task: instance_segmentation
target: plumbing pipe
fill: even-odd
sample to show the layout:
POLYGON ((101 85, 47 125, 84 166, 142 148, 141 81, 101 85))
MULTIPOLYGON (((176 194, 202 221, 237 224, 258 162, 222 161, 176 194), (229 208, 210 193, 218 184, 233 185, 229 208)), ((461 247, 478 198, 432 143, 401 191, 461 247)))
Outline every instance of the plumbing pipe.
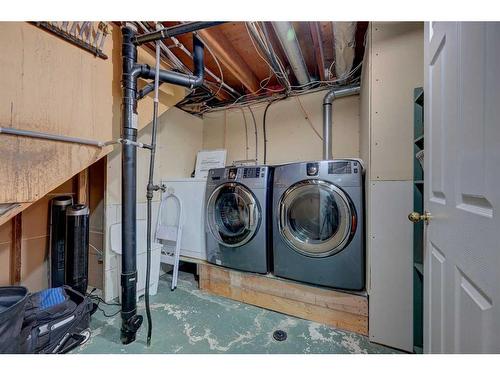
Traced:
MULTIPOLYGON (((216 82, 220 84, 228 91, 236 97, 240 97, 242 94, 239 93, 234 89, 228 85, 220 78, 216 75, 209 69, 205 66, 205 72, 207 72, 216 82)), ((193 58, 192 54, 191 53, 177 38, 173 37, 171 37, 171 39, 176 47, 178 48, 191 58, 193 58)))
MULTIPOLYGON (((190 73, 189 69, 183 64, 181 60, 177 58, 177 56, 165 45, 163 41, 160 41, 160 46, 162 50, 166 55, 169 60, 175 65, 178 70, 188 74, 190 73)), ((149 28, 141 22, 139 20, 137 23, 143 31, 147 33, 150 32, 149 28)))
MULTIPOLYGON (((136 148, 130 144, 123 142, 122 147, 122 242, 121 303, 121 315, 122 319, 121 334, 121 340, 124 345, 135 341, 136 332, 142 324, 143 316, 137 315, 136 296, 137 270, 136 265, 136 148)), ((137 142, 137 100, 136 96, 137 88, 137 73, 135 72, 137 63, 137 48, 132 41, 135 34, 134 29, 125 26, 122 30, 122 59, 123 67, 122 84, 123 94, 122 117, 122 138, 133 142, 137 142)))
POLYGON ((0 134, 4 134, 34 138, 41 139, 71 143, 86 145, 97 147, 103 147, 108 145, 108 143, 100 141, 86 139, 75 137, 45 133, 27 130, 13 128, 7 127, 0 127, 0 134))
MULTIPOLYGON (((123 92, 122 113, 122 173, 122 272, 121 276, 122 312, 121 340, 124 345, 135 341, 137 331, 140 327, 143 319, 141 315, 137 315, 136 296, 137 270, 136 265, 136 205, 137 201, 136 192, 137 162, 136 147, 130 142, 137 142, 137 78, 155 79, 155 70, 147 65, 137 64, 136 28, 128 22, 122 29, 122 88, 123 92)), ((204 63, 203 58, 203 45, 195 36, 193 40, 194 60, 194 75, 184 74, 163 70, 159 70, 158 75, 159 82, 170 83, 192 88, 201 86, 203 82, 204 63)), ((183 24, 183 32, 194 31, 183 24)), ((212 23, 202 23, 207 27, 212 23)), ((154 38, 147 41, 152 41, 160 38, 154 38)))
POLYGON ((80 138, 39 132, 32 131, 13 128, 7 127, 0 127, 0 134, 4 134, 11 135, 28 137, 32 138, 78 144, 86 145, 103 148, 104 147, 109 146, 120 143, 132 145, 132 146, 141 148, 150 149, 151 146, 140 142, 130 141, 132 140, 119 138, 116 140, 112 140, 104 142, 80 138))
POLYGON ((148 324, 147 339, 147 346, 149 347, 151 343, 152 327, 152 322, 150 309, 149 296, 151 261, 151 235, 152 227, 151 223, 152 217, 152 200, 154 195, 154 191, 158 190, 159 186, 154 186, 154 171, 156 147, 156 142, 158 122, 158 103, 160 60, 160 41, 156 41, 156 61, 154 83, 154 99, 151 142, 149 172, 146 197, 147 199, 147 261, 146 274, 145 297, 145 304, 148 324))
POLYGON ((151 42, 162 39, 203 29, 218 25, 225 22, 198 22, 191 22, 183 23, 167 28, 165 28, 137 36, 134 36, 133 40, 134 44, 139 45, 149 42, 151 42))
MULTIPOLYGON (((155 87, 154 81, 153 83, 150 83, 145 86, 140 90, 137 93, 137 99, 139 100, 143 98, 149 94, 150 93, 154 91, 155 87)), ((158 84, 161 85, 162 83, 162 82, 158 84)))
POLYGON ((285 53, 296 78, 300 85, 305 85, 311 81, 298 41, 296 37, 295 31, 291 22, 271 22, 285 53))
POLYGON ((323 160, 329 160, 333 159, 332 146, 332 109, 333 101, 338 98, 359 94, 360 90, 360 86, 352 86, 354 87, 340 88, 335 88, 327 92, 324 98, 323 103, 323 160))
MULTIPOLYGON (((203 84, 204 70, 204 47, 199 38, 193 36, 193 49, 194 73, 193 75, 164 70, 159 70, 159 80, 162 82, 166 82, 184 87, 193 88, 199 87, 203 84)), ((140 77, 147 79, 155 79, 155 69, 147 65, 139 65, 139 71, 140 77)))

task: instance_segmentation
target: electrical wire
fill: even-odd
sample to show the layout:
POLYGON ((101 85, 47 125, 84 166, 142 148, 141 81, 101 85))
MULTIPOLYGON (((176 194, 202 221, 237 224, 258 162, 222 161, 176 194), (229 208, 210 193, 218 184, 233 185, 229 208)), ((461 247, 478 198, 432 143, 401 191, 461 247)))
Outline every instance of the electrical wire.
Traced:
POLYGON ((97 309, 102 312, 105 317, 110 318, 115 316, 121 312, 121 305, 120 303, 109 303, 105 302, 102 298, 98 296, 93 294, 97 289, 98 288, 93 288, 93 290, 89 293, 86 295, 93 301, 97 301, 97 303, 93 302, 95 303, 97 309), (99 306, 102 303, 107 306, 120 306, 119 310, 111 314, 107 314, 106 311, 99 306))
POLYGON ((254 125, 255 137, 255 163, 258 164, 258 140, 257 125, 254 114, 250 106, 248 106, 248 108, 251 114, 253 121, 254 125))
POLYGON ((277 101, 278 100, 271 100, 267 105, 264 111, 263 118, 263 127, 264 147, 264 160, 263 158, 264 165, 266 164, 267 160, 267 141, 268 143, 266 132, 266 122, 267 114, 268 110, 273 103, 277 101))
MULTIPOLYGON (((284 74, 281 73, 283 72, 278 73, 274 68, 270 62, 264 57, 262 55, 259 51, 259 49, 254 42, 254 37, 250 31, 249 29, 249 25, 250 23, 250 27, 254 28, 254 32, 258 33, 258 29, 254 26, 252 22, 246 22, 245 25, 247 32, 247 33, 254 48, 257 54, 265 63, 279 80, 281 79, 285 80, 287 79, 284 74)), ((261 38, 260 43, 262 45, 266 45, 266 44, 261 38)), ((270 51, 268 50, 264 52, 270 53, 270 51)))
POLYGON ((306 120, 312 129, 318 137, 322 140, 323 140, 323 138, 316 129, 312 123, 308 114, 304 108, 300 100, 299 96, 297 96, 295 97, 303 113, 306 120))
POLYGON ((98 254, 102 259, 103 256, 103 252, 100 250, 96 248, 96 247, 89 243, 89 246, 93 248, 98 254))
MULTIPOLYGON (((323 81, 315 81, 302 85, 292 86, 293 90, 288 93, 283 93, 275 97, 270 97, 266 95, 252 99, 248 101, 243 101, 244 98, 263 90, 260 89, 252 93, 244 95, 233 102, 222 106, 215 106, 211 107, 209 106, 204 110, 199 113, 202 114, 209 112, 223 110, 228 110, 234 108, 247 107, 250 103, 253 105, 262 102, 266 102, 277 99, 282 99, 291 96, 297 96, 306 93, 310 93, 323 90, 329 88, 334 88, 336 84, 347 80, 355 74, 362 66, 362 61, 342 80, 339 79, 323 81)), ((359 77, 355 80, 348 81, 350 86, 359 82, 359 77)), ((338 87, 343 87, 348 86, 347 84, 338 87)), ((270 77, 266 77, 262 82, 270 77)))
POLYGON ((248 161, 248 149, 249 151, 248 142, 248 130, 246 118, 243 107, 242 109, 241 107, 241 111, 244 122, 245 130, 245 156, 248 161))

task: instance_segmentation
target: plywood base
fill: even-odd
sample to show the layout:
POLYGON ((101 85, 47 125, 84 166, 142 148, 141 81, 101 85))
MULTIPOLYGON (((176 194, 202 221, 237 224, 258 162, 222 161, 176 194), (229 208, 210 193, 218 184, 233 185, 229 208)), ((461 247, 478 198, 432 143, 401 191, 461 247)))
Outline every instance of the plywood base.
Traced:
POLYGON ((224 268, 209 264, 199 264, 199 279, 200 289, 224 297, 309 320, 329 325, 338 328, 362 334, 368 336, 368 298, 363 295, 345 293, 324 288, 309 286, 270 276, 241 272, 224 268))

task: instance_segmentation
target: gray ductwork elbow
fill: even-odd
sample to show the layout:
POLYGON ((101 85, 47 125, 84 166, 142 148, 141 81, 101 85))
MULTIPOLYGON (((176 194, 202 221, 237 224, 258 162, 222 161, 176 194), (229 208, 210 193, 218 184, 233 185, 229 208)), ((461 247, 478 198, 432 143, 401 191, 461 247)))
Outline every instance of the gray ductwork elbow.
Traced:
POLYGON ((327 92, 323 100, 323 160, 329 160, 333 159, 332 144, 332 109, 333 101, 338 98, 353 95, 359 94, 360 90, 360 86, 355 86, 339 89, 333 89, 327 92))

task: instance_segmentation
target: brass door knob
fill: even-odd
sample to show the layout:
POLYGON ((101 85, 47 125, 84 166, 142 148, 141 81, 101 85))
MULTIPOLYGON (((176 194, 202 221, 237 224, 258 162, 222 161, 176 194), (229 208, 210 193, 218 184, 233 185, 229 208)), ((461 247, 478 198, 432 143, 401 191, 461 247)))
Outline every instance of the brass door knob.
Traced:
POLYGON ((422 220, 426 223, 428 223, 432 217, 430 213, 426 211, 425 212, 424 214, 421 214, 417 212, 411 212, 408 216, 408 218, 411 222, 416 223, 417 223, 422 220))

